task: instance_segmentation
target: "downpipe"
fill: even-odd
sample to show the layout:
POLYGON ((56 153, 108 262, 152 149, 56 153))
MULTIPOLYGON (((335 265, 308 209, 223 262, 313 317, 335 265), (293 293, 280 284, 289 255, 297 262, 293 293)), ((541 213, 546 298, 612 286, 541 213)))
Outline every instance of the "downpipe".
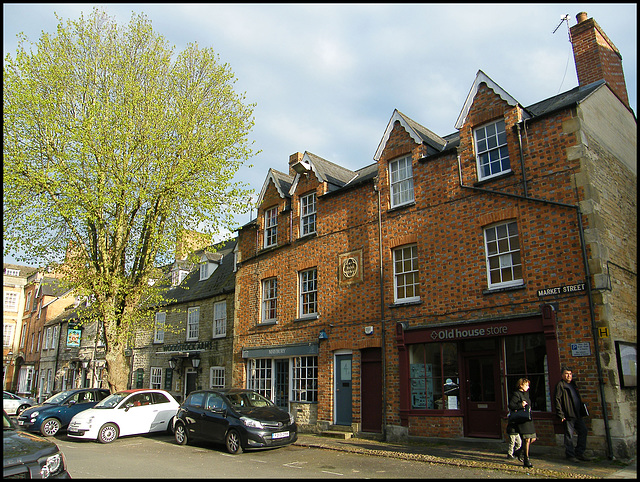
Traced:
POLYGON ((382 233, 381 208, 381 195, 378 183, 380 179, 376 178, 374 182, 374 190, 377 194, 377 210, 379 253, 379 274, 380 296, 381 337, 382 352, 381 357, 382 367, 382 434, 383 440, 386 440, 386 419, 387 407, 386 392, 386 331, 384 313, 384 307, 383 258, 382 233))

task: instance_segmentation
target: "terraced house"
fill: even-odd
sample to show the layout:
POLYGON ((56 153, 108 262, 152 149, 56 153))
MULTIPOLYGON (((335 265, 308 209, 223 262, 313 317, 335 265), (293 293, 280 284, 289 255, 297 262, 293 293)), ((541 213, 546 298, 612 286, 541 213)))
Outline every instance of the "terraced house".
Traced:
POLYGON ((291 154, 286 172, 270 169, 260 194, 258 216, 239 231, 235 299, 236 315, 233 384, 253 388, 294 413, 304 430, 325 430, 333 426, 357 432, 375 432, 389 440, 416 436, 503 438, 508 396, 520 376, 529 378, 539 444, 562 445, 562 427, 552 408, 553 391, 563 364, 572 367, 582 395, 589 405, 589 448, 600 454, 628 456, 636 451, 637 223, 636 118, 628 104, 620 53, 595 21, 582 12, 571 30, 579 87, 525 107, 490 77, 479 70, 450 135, 440 136, 397 110, 392 113, 371 163, 354 172, 309 152, 291 154))
POLYGON ((142 328, 138 332, 131 352, 132 388, 158 388, 168 390, 178 400, 183 400, 192 390, 207 388, 222 388, 231 386, 234 312, 235 264, 235 239, 220 246, 212 246, 194 251, 198 262, 194 266, 180 250, 174 263, 169 267, 168 274, 169 286, 163 296, 163 301, 157 306, 154 322, 155 329, 151 332, 142 328))

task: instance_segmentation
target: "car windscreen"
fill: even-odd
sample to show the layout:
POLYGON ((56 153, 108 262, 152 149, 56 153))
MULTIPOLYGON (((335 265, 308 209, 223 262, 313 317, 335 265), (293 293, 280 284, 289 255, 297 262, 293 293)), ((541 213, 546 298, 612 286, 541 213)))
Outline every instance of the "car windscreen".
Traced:
POLYGON ((125 393, 119 392, 110 395, 99 402, 93 408, 100 409, 106 409, 113 408, 120 403, 123 399, 127 397, 130 393, 125 393))
POLYGON ((273 403, 264 397, 254 392, 239 392, 237 393, 229 393, 226 395, 231 404, 235 408, 248 408, 269 407, 273 406, 273 403))
POLYGON ((64 402, 64 400, 74 393, 73 391, 64 391, 52 396, 43 402, 43 403, 48 404, 60 404, 64 402))

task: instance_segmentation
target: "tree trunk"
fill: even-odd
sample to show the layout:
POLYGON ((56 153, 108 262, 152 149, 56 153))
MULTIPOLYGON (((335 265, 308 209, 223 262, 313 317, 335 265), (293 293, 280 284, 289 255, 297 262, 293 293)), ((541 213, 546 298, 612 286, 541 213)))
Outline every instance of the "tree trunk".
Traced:
POLYGON ((112 345, 110 350, 105 355, 107 365, 108 375, 107 381, 111 392, 112 393, 130 388, 129 383, 130 368, 127 357, 125 355, 125 347, 120 344, 116 345, 112 345))

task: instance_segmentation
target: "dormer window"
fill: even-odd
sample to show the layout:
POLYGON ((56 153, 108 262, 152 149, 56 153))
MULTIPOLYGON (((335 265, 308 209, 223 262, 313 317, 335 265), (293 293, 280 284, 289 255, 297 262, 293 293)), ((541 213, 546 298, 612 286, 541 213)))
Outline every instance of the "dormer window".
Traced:
POLYGON ((200 281, 205 280, 208 278, 209 265, 208 260, 205 259, 204 261, 200 263, 200 281))
POLYGON ((414 190, 412 172, 411 156, 404 156, 404 157, 394 160, 389 163, 389 172, 391 199, 391 208, 414 202, 414 190))
POLYGON ((172 270, 172 286, 178 286, 184 279, 188 274, 189 272, 186 270, 176 268, 172 270))
POLYGON ((505 122, 501 120, 494 123, 488 124, 474 130, 478 176, 479 180, 484 180, 510 171, 510 163, 505 128, 505 122))
POLYGON ((301 226, 300 228, 301 236, 305 236, 316 232, 316 197, 315 193, 311 193, 300 198, 300 210, 301 226))
POLYGON ((273 207, 265 211, 264 218, 264 247, 266 248, 277 245, 277 207, 273 207))

